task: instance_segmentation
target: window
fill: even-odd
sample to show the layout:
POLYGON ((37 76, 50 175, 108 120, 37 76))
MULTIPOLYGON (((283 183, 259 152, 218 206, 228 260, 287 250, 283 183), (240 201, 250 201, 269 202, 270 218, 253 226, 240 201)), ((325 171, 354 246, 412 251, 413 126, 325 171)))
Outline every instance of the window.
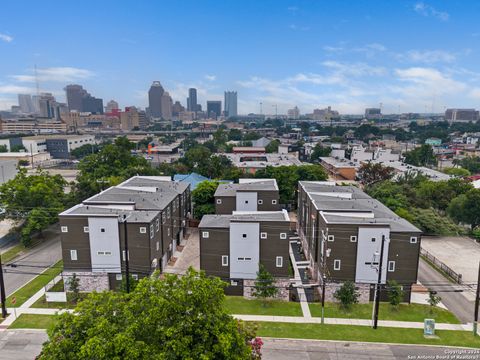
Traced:
POLYGON ((165 215, 163 215, 162 218, 162 224, 165 224, 166 220, 165 215))
MULTIPOLYGON (((126 261, 125 250, 123 250, 122 253, 122 260, 125 261, 126 261)), ((128 254, 128 260, 129 258, 129 252, 128 254)))
POLYGON ((112 254, 112 252, 110 251, 105 251, 105 255, 107 256, 111 256, 112 254))
POLYGON ((283 257, 281 256, 277 256, 276 259, 276 267, 283 267, 283 257))
POLYGON ((150 225, 150 238, 153 238, 154 236, 154 229, 153 225, 150 225))
POLYGON ((395 261, 389 261, 388 264, 388 272, 394 272, 395 270, 395 261))
POLYGON ((159 241, 157 241, 156 244, 156 251, 159 251, 159 241))
POLYGON ((357 236, 356 235, 352 235, 351 237, 350 235, 350 242, 357 242, 357 236))
POLYGON ((337 259, 335 260, 334 261, 334 270, 336 270, 337 271, 341 269, 341 260, 337 259))
POLYGON ((135 280, 138 280, 138 274, 132 274, 132 278, 135 280))
POLYGON ((63 233, 67 233, 68 231, 68 227, 66 226, 61 226, 61 232, 63 233))
POLYGON ((287 233, 280 233, 280 239, 287 239, 287 233))
POLYGON ((222 266, 228 266, 228 257, 229 259, 228 255, 222 255, 222 266))
POLYGON ((203 231, 202 233, 202 237, 205 238, 209 238, 209 232, 207 231, 203 231))
POLYGON ((417 237, 410 237, 410 243, 415 244, 413 243, 417 243, 417 237))
POLYGON ((77 250, 70 250, 70 254, 71 258, 72 261, 76 261, 78 259, 77 256, 77 250))
POLYGON ((263 200, 261 199, 259 199, 258 202, 259 205, 263 204, 263 200))
POLYGON ((83 229, 84 233, 89 233, 89 227, 88 226, 84 226, 83 229))
POLYGON ((101 228, 100 231, 103 233, 105 233, 105 228, 101 228))
POLYGON ((122 279, 122 274, 116 274, 116 279, 117 281, 121 281, 122 279))
POLYGON ((158 233, 160 226, 160 222, 158 217, 156 220, 156 230, 158 233))
POLYGON ((277 204, 277 200, 275 199, 273 199, 272 202, 272 204, 277 204))
POLYGON ((216 203, 218 204, 222 204, 222 199, 216 199, 216 203))
POLYGON ((328 241, 333 242, 334 240, 334 235, 328 235, 327 240, 328 241))
POLYGON ((145 234, 146 232, 146 227, 140 227, 139 230, 141 234, 145 234))
POLYGON ((248 200, 245 200, 245 204, 248 204, 248 200))
POLYGON ((170 228, 168 228, 167 231, 167 236, 170 236, 170 228))
POLYGON ((261 232, 260 234, 260 238, 263 239, 267 239, 267 233, 265 232, 261 232))
POLYGON ((244 238, 247 238, 247 234, 242 234, 243 239, 244 238))

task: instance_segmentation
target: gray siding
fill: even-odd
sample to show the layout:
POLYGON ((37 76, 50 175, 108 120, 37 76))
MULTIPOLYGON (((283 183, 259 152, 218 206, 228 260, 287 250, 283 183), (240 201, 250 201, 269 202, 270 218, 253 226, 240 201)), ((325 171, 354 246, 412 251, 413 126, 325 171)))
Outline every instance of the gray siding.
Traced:
MULTIPOLYGON (((230 251, 229 246, 229 228, 199 228, 200 244, 200 268, 205 271, 207 275, 215 276, 226 279, 230 279, 230 266, 223 266, 222 265, 222 255, 229 255, 230 251), (208 232, 209 234, 208 238, 203 238, 203 232, 208 232)), ((229 265, 230 265, 230 255, 229 257, 229 265)))

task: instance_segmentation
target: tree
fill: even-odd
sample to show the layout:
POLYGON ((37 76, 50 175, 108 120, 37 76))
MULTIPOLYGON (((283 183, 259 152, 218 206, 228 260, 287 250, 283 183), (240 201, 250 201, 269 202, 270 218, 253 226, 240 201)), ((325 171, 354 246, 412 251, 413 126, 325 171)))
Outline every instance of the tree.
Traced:
POLYGON ((332 150, 332 148, 328 146, 327 147, 323 146, 319 143, 317 143, 313 149, 310 159, 314 162, 319 160, 320 157, 329 157, 332 150))
POLYGON ((8 152, 8 149, 6 145, 0 145, 0 153, 3 153, 8 152))
POLYGON ((334 294, 334 298, 339 301, 343 309, 347 310, 354 304, 358 303, 359 294, 355 287, 354 283, 350 281, 346 281, 334 294))
POLYGON ((50 176, 47 172, 39 170, 35 174, 27 175, 26 169, 20 169, 15 178, 5 183, 0 186, 0 201, 5 211, 2 217, 17 220, 21 218, 25 219, 21 232, 23 245, 29 246, 31 242, 31 235, 44 229, 49 225, 55 223, 58 219, 58 214, 65 209, 66 206, 72 203, 71 195, 65 194, 66 181, 59 175, 50 176))
POLYGON ((452 167, 451 168, 447 168, 443 170, 445 173, 451 175, 459 177, 463 177, 470 176, 471 174, 469 170, 464 168, 460 168, 452 167))
POLYGON ((265 148, 266 153, 274 153, 278 152, 278 148, 280 144, 280 141, 277 139, 275 139, 271 141, 265 148))
MULTIPOLYGON (((129 291, 133 291, 136 287, 138 284, 139 280, 134 278, 131 273, 130 275, 129 273, 129 291)), ((125 274, 122 278, 120 285, 120 291, 127 293, 126 275, 125 274)))
POLYGON ((463 168, 467 169, 471 174, 475 174, 480 173, 480 157, 474 156, 468 156, 458 161, 456 161, 457 164, 463 168))
POLYGON ((392 167, 384 166, 380 163, 366 162, 368 163, 363 163, 360 167, 358 171, 358 176, 361 183, 365 186, 370 186, 378 182, 379 182, 391 179, 394 175, 394 170, 392 167))
POLYGON ((194 218, 200 219, 206 214, 214 214, 215 212, 214 195, 219 184, 218 182, 214 181, 204 181, 197 185, 196 189, 192 191, 192 200, 194 204, 194 218))
POLYGON ((441 301, 441 297, 437 295, 436 291, 429 291, 429 297, 427 300, 427 301, 430 306, 430 312, 433 313, 434 309, 441 301))
POLYGON ((100 146, 96 144, 85 144, 71 151, 71 155, 75 158, 77 159, 81 159, 88 155, 96 153, 100 150, 100 146))
POLYGON ((259 270, 257 271, 257 275, 254 286, 253 295, 258 299, 262 299, 265 306, 267 298, 274 298, 278 294, 278 290, 275 284, 275 280, 272 274, 267 271, 263 264, 259 264, 259 270))
POLYGON ((80 280, 74 272, 72 276, 68 281, 68 289, 72 294, 72 302, 77 303, 80 298, 80 283, 79 285, 80 280))
POLYGON ((105 145, 98 153, 89 155, 83 158, 78 165, 79 172, 74 189, 78 201, 82 201, 108 187, 116 185, 129 178, 136 175, 159 175, 159 170, 152 167, 148 161, 144 158, 131 153, 135 146, 125 137, 118 137, 114 143, 105 145))
POLYGON ((465 223, 470 224, 472 229, 476 228, 480 223, 480 189, 472 189, 465 193, 458 196, 451 201, 447 208, 447 212, 451 217, 457 221, 465 223))
POLYGON ((253 328, 235 319, 227 313, 225 306, 224 283, 218 277, 208 277, 202 272, 197 272, 190 268, 185 275, 164 274, 164 280, 155 276, 143 278, 131 293, 111 292, 93 293, 77 305, 75 314, 65 313, 59 316, 53 328, 48 331, 49 339, 44 345, 39 359, 129 359, 134 360, 147 359, 247 359, 252 357, 252 341, 255 337, 253 328))
POLYGON ((424 166, 435 165, 437 164, 437 160, 433 151, 433 149, 429 144, 425 144, 420 146, 420 147, 405 153, 405 162, 411 165, 418 166, 424 166))
POLYGON ((400 304, 404 297, 404 292, 402 288, 395 280, 392 280, 387 282, 388 293, 389 303, 395 308, 397 308, 399 304, 400 304))

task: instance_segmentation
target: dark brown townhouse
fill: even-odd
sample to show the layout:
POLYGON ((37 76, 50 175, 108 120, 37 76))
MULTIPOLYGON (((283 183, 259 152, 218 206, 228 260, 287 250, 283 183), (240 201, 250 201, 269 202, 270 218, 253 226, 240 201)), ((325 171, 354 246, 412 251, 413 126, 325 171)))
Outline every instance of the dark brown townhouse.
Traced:
POLYGON ((235 212, 230 215, 204 215, 199 225, 200 241, 200 268, 208 274, 222 278, 231 285, 226 289, 228 294, 243 295, 250 292, 260 264, 263 264, 268 272, 278 278, 289 278, 289 233, 290 220, 287 212, 284 210, 271 212, 235 212))
MULTIPOLYGON (((377 283, 382 238, 385 237, 382 271, 382 285, 391 280, 395 280, 404 287, 406 294, 404 301, 410 301, 410 287, 417 282, 417 273, 420 250, 421 231, 404 219, 398 216, 381 203, 354 186, 338 186, 330 182, 317 182, 301 181, 298 190, 298 230, 304 251, 310 263, 313 278, 321 283, 325 274, 328 300, 332 300, 332 294, 341 283, 348 280, 356 283, 363 301, 373 300, 373 284, 377 283)), ((386 299, 386 294, 383 290, 381 298, 386 299)))
POLYGON ((279 190, 275 179, 239 179, 239 183, 235 184, 220 184, 215 193, 215 198, 216 214, 232 214, 233 211, 277 211, 281 210, 279 202, 279 190))
POLYGON ((190 189, 188 184, 175 182, 163 177, 148 176, 135 176, 117 186, 111 187, 60 214, 61 237, 64 268, 64 276, 68 277, 75 273, 79 275, 81 289, 85 291, 115 289, 121 281, 125 271, 125 262, 128 255, 130 272, 135 277, 147 276, 157 269, 162 271, 183 237, 191 209, 190 189), (128 254, 125 253, 125 226, 128 240, 128 254))

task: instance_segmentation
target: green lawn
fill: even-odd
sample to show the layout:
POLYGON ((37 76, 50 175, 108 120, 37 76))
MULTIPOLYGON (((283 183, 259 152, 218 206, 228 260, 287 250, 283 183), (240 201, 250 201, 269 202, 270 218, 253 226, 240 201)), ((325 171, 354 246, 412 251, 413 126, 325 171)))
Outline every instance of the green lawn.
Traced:
POLYGON ((228 312, 232 314, 268 315, 287 316, 303 316, 300 305, 299 303, 276 300, 270 300, 265 305, 262 301, 254 299, 249 300, 239 296, 227 296, 225 303, 228 312))
MULTIPOLYGON (((44 296, 43 296, 38 300, 30 307, 34 308, 45 308, 66 309, 73 309, 75 308, 77 304, 72 301, 72 293, 67 293, 67 301, 66 303, 62 302, 46 302, 45 294, 44 296)), ((81 293, 79 294, 80 298, 79 302, 80 301, 85 298, 88 294, 89 293, 81 293)))
POLYGON ((9 329, 46 329, 50 328, 54 324, 56 317, 55 315, 48 315, 26 314, 21 314, 9 327, 9 329))
MULTIPOLYGON (((381 320, 410 321, 417 322, 423 322, 425 318, 433 318, 439 323, 444 323, 459 324, 460 322, 451 312, 437 307, 433 309, 433 313, 430 313, 430 306, 419 304, 400 304, 398 310, 392 309, 389 303, 380 303, 379 318, 381 320)), ((334 318, 347 318, 368 319, 372 319, 372 303, 366 304, 354 304, 349 312, 342 309, 335 303, 325 303, 325 317, 334 318)), ((317 317, 321 317, 321 303, 309 304, 312 316, 317 317)))
POLYGON ((474 337, 472 332, 466 331, 449 331, 441 330, 435 332, 439 339, 426 339, 423 335, 423 329, 390 328, 380 327, 376 330, 366 326, 336 325, 305 324, 295 323, 286 323, 258 322, 258 328, 257 335, 260 336, 282 338, 296 338, 330 340, 358 341, 367 342, 381 342, 411 344, 418 344, 441 345, 480 348, 480 337, 474 337))
POLYGON ((7 307, 18 307, 51 281, 58 275, 62 272, 63 266, 63 261, 59 260, 55 265, 48 269, 44 272, 36 277, 34 279, 18 290, 7 299, 7 307), (16 303, 14 306, 11 302, 12 297, 16 297, 16 303))
POLYGON ((16 257, 22 252, 26 249, 24 245, 20 244, 14 246, 5 252, 1 254, 2 259, 2 263, 4 263, 4 264, 12 260, 16 257))

